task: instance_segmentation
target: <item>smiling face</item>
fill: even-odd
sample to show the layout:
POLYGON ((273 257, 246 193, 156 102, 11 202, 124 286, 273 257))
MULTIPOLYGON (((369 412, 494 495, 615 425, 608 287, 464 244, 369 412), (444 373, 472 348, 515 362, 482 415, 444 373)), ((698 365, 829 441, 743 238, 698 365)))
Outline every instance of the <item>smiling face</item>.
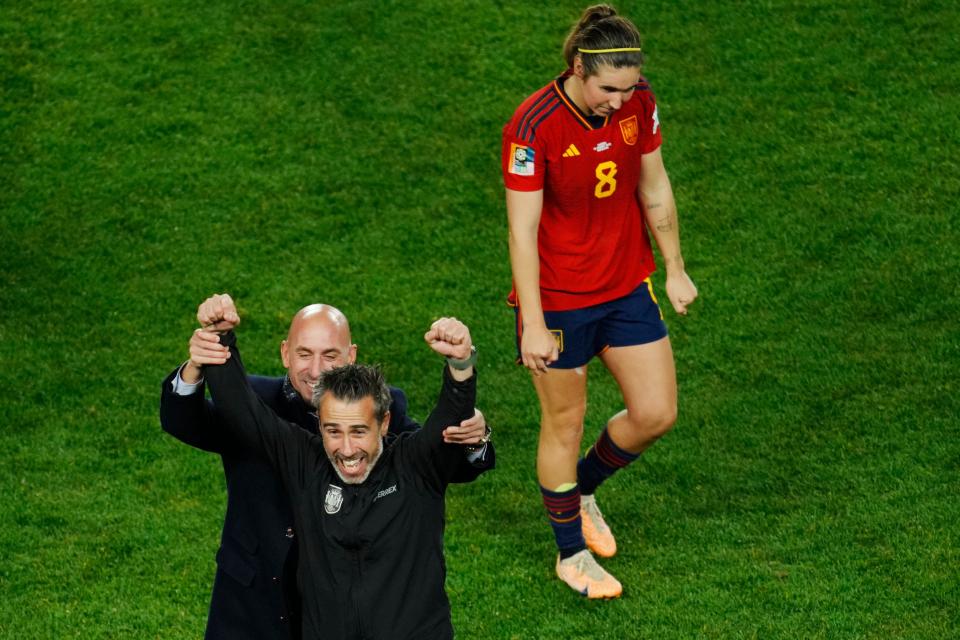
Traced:
POLYGON ((577 57, 574 67, 574 78, 578 79, 576 90, 572 92, 571 98, 585 114, 606 117, 611 115, 631 99, 640 76, 640 69, 636 67, 615 68, 608 65, 601 65, 595 74, 584 77, 583 65, 577 57))
POLYGON ((311 402, 314 388, 321 373, 330 369, 355 362, 356 356, 356 345, 351 344, 349 325, 344 315, 338 310, 328 305, 316 304, 301 309, 291 323, 287 339, 281 343, 281 357, 292 385, 306 402, 311 402))
POLYGON ((365 481, 373 469, 383 449, 383 438, 387 432, 390 418, 389 411, 379 424, 375 414, 375 404, 372 396, 366 396, 357 401, 342 400, 326 392, 321 400, 319 409, 321 433, 325 452, 340 479, 347 484, 359 484, 365 481))

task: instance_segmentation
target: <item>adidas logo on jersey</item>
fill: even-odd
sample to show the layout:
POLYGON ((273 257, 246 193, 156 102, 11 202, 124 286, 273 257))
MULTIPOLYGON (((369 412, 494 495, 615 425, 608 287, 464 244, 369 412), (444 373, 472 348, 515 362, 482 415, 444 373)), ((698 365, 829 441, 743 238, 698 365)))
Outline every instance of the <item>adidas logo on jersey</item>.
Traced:
POLYGON ((567 149, 562 155, 562 157, 573 157, 581 155, 580 151, 577 148, 573 143, 567 149))

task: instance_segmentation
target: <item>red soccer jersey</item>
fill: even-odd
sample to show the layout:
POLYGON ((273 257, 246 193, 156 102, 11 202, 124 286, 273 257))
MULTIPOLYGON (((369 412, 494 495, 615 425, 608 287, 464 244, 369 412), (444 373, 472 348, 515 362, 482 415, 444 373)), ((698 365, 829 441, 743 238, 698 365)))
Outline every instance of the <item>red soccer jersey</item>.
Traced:
MULTIPOLYGON (((629 294, 656 268, 637 193, 642 155, 655 151, 662 142, 654 97, 647 83, 642 77, 631 99, 609 117, 585 117, 561 89, 568 72, 524 101, 503 130, 502 169, 506 188, 518 191, 544 191, 538 238, 541 302, 544 310, 551 311, 585 308, 629 294)), ((517 304, 515 288, 510 297, 511 304, 517 304)))

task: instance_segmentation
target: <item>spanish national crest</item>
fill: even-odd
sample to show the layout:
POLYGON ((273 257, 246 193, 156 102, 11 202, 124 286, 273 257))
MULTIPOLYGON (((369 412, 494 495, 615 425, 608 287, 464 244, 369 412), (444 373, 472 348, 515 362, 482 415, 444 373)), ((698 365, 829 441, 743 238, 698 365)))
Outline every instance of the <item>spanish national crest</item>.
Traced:
POLYGON ((636 114, 623 120, 619 123, 624 142, 629 145, 635 145, 638 140, 639 129, 636 114))
POLYGON ((324 501, 324 509, 326 513, 332 515, 338 513, 342 505, 343 497, 342 488, 331 484, 328 488, 324 501))

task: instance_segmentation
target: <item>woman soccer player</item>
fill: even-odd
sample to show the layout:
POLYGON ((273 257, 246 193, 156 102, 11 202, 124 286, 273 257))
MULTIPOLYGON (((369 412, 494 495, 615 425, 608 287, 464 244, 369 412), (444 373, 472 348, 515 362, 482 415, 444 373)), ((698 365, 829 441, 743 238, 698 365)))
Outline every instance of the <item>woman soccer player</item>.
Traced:
POLYGON ((558 577, 589 598, 619 597, 622 585, 596 562, 590 551, 604 558, 615 555, 616 543, 597 506, 593 493, 604 480, 633 461, 675 423, 677 409, 675 369, 671 347, 649 277, 655 266, 647 229, 655 238, 666 266, 666 293, 676 312, 683 315, 697 296, 696 288, 684 270, 673 191, 662 162, 660 125, 653 93, 640 73, 643 60, 639 33, 634 25, 606 4, 588 8, 563 43, 567 71, 523 102, 504 129, 502 157, 510 235, 509 245, 514 284, 510 300, 516 307, 519 357, 531 371, 542 413, 537 462, 538 480, 559 550, 556 567, 558 577), (587 364, 596 354, 620 386, 626 408, 613 416, 586 455, 579 459, 586 402, 587 364))

